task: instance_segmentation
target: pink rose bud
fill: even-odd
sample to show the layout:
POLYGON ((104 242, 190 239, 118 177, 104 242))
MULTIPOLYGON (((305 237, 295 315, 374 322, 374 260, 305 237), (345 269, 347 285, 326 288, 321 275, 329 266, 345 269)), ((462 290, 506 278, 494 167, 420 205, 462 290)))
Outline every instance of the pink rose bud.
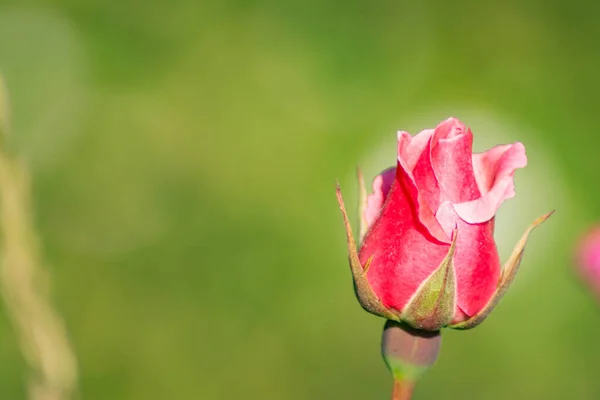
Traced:
POLYGON ((579 274, 598 299, 600 300, 600 226, 597 226, 588 231, 582 238, 577 247, 576 255, 579 274))
POLYGON ((493 235, 495 214, 503 201, 515 195, 513 177, 515 170, 527 166, 525 147, 520 143, 497 146, 483 153, 472 153, 473 134, 458 120, 450 117, 433 129, 423 131, 413 137, 406 132, 398 132, 398 154, 396 166, 384 171, 373 180, 373 194, 367 195, 360 173, 361 193, 361 245, 358 253, 339 188, 338 198, 346 226, 351 265, 357 297, 365 310, 389 319, 406 323, 417 329, 436 331, 443 327, 469 329, 482 322, 503 295, 517 272, 527 238, 532 229, 549 217, 550 213, 541 217, 530 226, 506 264, 502 268, 493 235))

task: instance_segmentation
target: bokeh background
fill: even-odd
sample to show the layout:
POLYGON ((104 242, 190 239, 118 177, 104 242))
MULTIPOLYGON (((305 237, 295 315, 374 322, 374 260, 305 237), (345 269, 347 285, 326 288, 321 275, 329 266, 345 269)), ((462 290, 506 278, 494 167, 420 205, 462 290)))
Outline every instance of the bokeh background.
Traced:
MULTIPOLYGON (((530 221, 555 207, 556 215, 531 236, 518 279, 494 314, 479 328, 466 332, 445 331, 441 359, 416 389, 415 399, 600 399, 600 310, 572 272, 572 246, 582 230, 600 218, 600 138, 597 126, 600 87, 599 4, 583 0, 510 2, 252 0, 197 1, 3 0, 0 6, 0 68, 11 96, 13 146, 25 157, 32 172, 35 220, 52 282, 54 304, 64 319, 78 359, 80 396, 86 399, 265 399, 386 399, 392 384, 378 351, 383 321, 362 311, 354 298, 347 264, 343 226, 334 193, 335 178, 339 179, 349 208, 356 207, 355 166, 360 163, 368 177, 394 162, 396 130, 416 132, 452 115, 461 119, 474 130, 476 150, 519 140, 527 146, 530 166, 516 173, 517 196, 503 205, 497 221, 498 243, 504 260, 530 221)), ((2 305, 0 309, 0 399, 26 399, 26 366, 17 344, 19 340, 2 305)))

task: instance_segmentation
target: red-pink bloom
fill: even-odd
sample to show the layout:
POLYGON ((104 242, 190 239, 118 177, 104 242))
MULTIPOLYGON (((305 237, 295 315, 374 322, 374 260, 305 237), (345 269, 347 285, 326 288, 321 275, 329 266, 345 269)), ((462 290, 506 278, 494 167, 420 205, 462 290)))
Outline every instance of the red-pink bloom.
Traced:
POLYGON ((596 226, 588 231, 582 238, 578 244, 576 253, 578 270, 585 283, 589 286, 598 299, 600 299, 600 226, 596 226))
MULTIPOLYGON (((458 119, 451 118, 439 124, 435 129, 425 130, 414 136, 399 131, 397 166, 384 171, 373 180, 373 193, 363 199, 362 216, 364 239, 355 261, 351 250, 351 263, 360 264, 360 276, 357 281, 357 264, 352 267, 360 301, 367 310, 391 319, 401 320, 421 329, 436 330, 443 326, 470 327, 475 318, 480 323, 507 288, 509 278, 503 274, 493 234, 495 214, 502 202, 515 195, 513 177, 515 170, 526 166, 527 162, 524 146, 520 143, 498 146, 482 153, 472 153, 473 134, 458 119), (376 303, 375 309, 370 310, 364 303, 376 303)), ((510 280, 515 275, 522 249, 510 261, 510 280)), ((344 208, 339 194, 340 205, 344 208)))

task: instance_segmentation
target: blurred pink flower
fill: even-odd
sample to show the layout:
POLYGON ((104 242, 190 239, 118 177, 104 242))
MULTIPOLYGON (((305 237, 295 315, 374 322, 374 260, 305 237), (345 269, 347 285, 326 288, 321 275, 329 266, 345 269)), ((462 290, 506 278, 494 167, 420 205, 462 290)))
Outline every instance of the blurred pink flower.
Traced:
POLYGON ((585 233, 578 243, 576 251, 576 264, 580 275, 588 286, 600 301, 600 225, 599 225, 592 228, 585 233))

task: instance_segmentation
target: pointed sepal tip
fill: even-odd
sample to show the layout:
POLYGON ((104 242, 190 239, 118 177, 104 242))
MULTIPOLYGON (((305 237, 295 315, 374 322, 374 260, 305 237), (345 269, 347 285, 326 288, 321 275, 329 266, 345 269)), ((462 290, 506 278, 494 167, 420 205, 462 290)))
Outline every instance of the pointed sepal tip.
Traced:
POLYGON ((384 306, 373 291, 367 279, 366 274, 370 265, 371 259, 366 262, 364 268, 359 260, 356 243, 354 237, 338 182, 336 182, 336 194, 338 202, 343 218, 346 231, 350 267, 354 283, 355 294, 361 306, 367 311, 371 313, 385 318, 389 320, 399 321, 399 317, 395 313, 384 306))
POLYGON ((457 233, 457 229, 455 229, 452 236, 452 241, 447 254, 440 264, 420 286, 404 308, 401 315, 401 319, 416 329, 431 331, 436 331, 451 323, 455 313, 456 303, 456 274, 453 259, 456 247, 457 233))

